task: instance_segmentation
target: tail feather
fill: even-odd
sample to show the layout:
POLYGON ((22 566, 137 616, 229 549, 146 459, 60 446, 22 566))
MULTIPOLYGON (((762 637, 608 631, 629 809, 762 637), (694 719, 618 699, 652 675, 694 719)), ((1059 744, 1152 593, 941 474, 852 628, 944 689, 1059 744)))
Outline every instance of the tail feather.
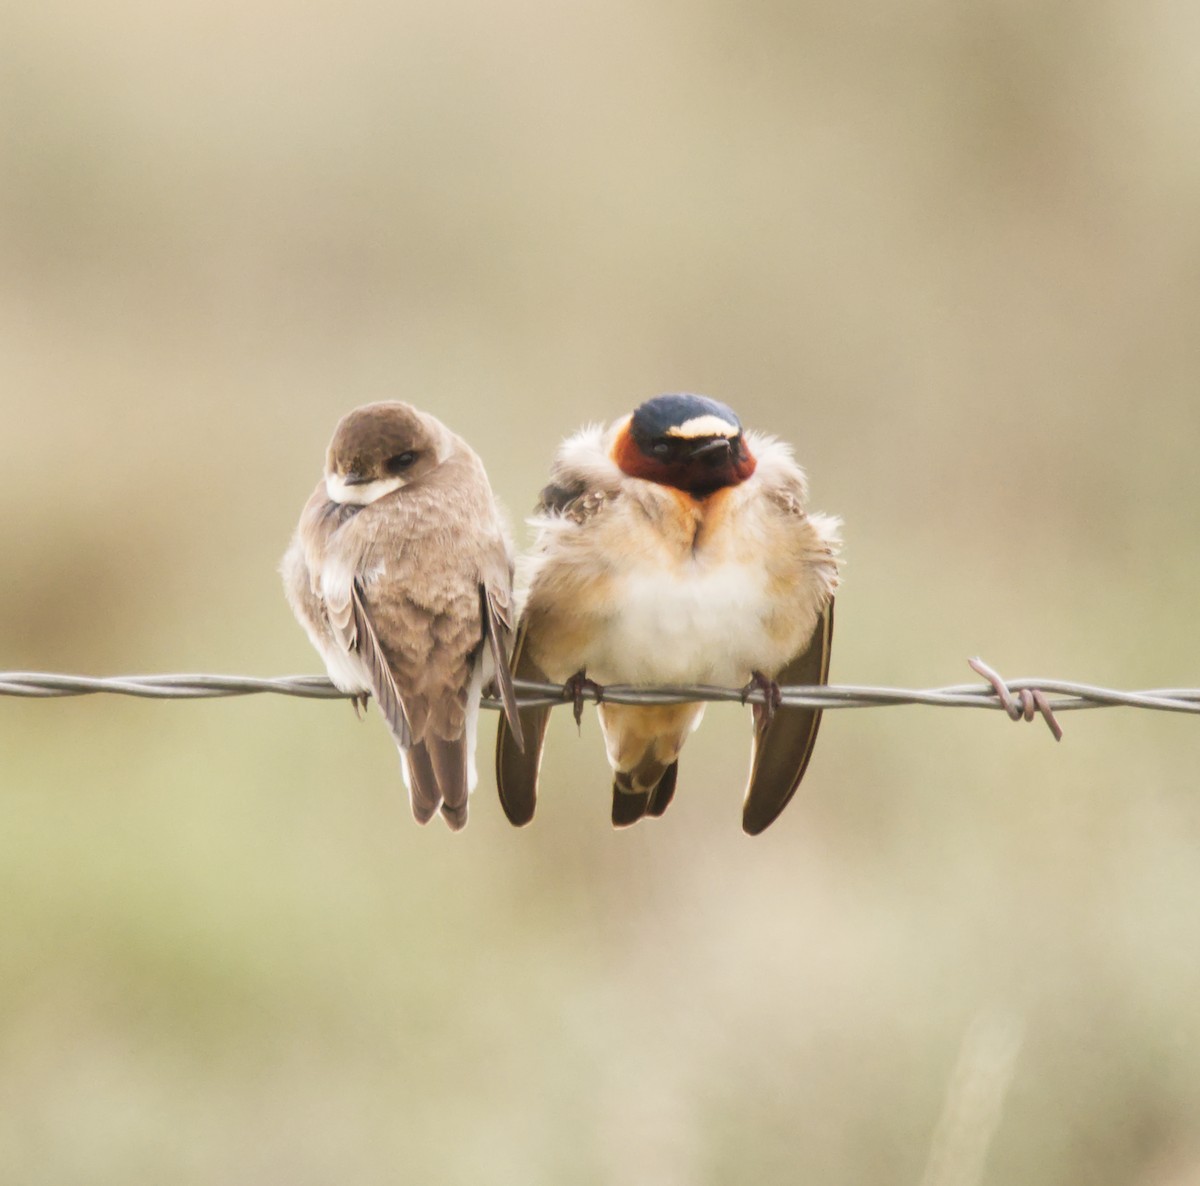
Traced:
POLYGON ((466 825, 467 819, 469 765, 467 740, 462 736, 452 741, 428 735, 423 743, 429 754, 441 797, 441 812, 447 823, 455 831, 466 825))
POLYGON ((673 798, 676 787, 678 772, 678 760, 667 767, 651 795, 647 810, 648 815, 660 818, 673 798))
POLYGON ((612 822, 615 828, 629 826, 647 815, 658 817, 662 815, 673 798, 677 782, 678 761, 665 765, 648 760, 631 772, 615 772, 613 787, 612 822))
POLYGON ((412 744, 406 751, 402 751, 402 761, 409 789, 412 810, 417 822, 423 825, 427 823, 437 811, 442 802, 442 797, 437 776, 431 755, 423 740, 412 744))
POLYGON ((643 818, 646 813, 650 799, 650 793, 637 790, 633 787, 628 775, 618 773, 614 780, 611 818, 613 826, 618 828, 630 826, 643 818))

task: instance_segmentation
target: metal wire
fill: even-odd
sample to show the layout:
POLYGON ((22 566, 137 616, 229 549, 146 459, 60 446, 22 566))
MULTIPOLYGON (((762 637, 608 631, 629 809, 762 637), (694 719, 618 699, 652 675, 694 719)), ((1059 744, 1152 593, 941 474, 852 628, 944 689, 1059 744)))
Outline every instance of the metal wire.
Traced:
MULTIPOLYGON (((781 688, 783 706, 835 709, 914 705, 1000 709, 1014 716, 1014 702, 1021 702, 1021 692, 1041 692, 1053 712, 1121 706, 1184 713, 1200 713, 1200 688, 1164 688, 1128 692, 1058 679, 1025 678, 1002 681, 999 686, 1010 694, 1007 705, 995 682, 955 685, 931 689, 910 689, 853 685, 787 686, 781 688)), ((168 674, 96 678, 52 673, 0 672, 0 695, 41 698, 53 698, 105 693, 159 699, 203 699, 268 693, 314 699, 350 699, 349 694, 337 690, 326 677, 313 675, 263 678, 206 674, 168 674)), ((601 693, 604 701, 617 704, 663 705, 698 701, 763 703, 764 692, 699 685, 651 688, 609 684, 601 693)), ((525 707, 561 705, 571 700, 561 685, 517 680, 518 701, 525 707)), ((596 701, 597 692, 585 686, 582 698, 596 701)), ((485 697, 483 707, 498 709, 499 701, 485 697)))

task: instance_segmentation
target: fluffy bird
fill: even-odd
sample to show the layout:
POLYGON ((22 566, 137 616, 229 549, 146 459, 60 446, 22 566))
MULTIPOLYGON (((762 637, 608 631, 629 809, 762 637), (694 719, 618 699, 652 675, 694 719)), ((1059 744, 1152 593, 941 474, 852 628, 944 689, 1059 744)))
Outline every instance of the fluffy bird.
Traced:
MULTIPOLYGON (((820 710, 779 706, 779 682, 807 685, 827 682, 837 565, 839 520, 806 511, 807 483, 788 446, 767 435, 743 431, 739 418, 725 404, 694 394, 670 394, 649 400, 609 427, 589 426, 563 443, 533 521, 538 539, 525 576, 526 591, 513 665, 517 678, 564 683, 579 707, 582 688, 610 684, 657 685, 703 684, 763 690, 763 703, 755 703, 753 751, 743 810, 744 831, 757 835, 775 820, 791 798, 808 764, 821 717, 820 710)), ((612 821, 618 827, 664 812, 675 791, 681 747, 702 718, 704 705, 622 706, 600 701, 599 718, 613 775, 612 821)), ((525 825, 534 814, 542 746, 549 709, 523 708, 524 737, 502 723, 497 745, 497 779, 502 805, 512 824, 525 825)))
POLYGON ((397 745, 414 815, 423 825, 437 810, 455 831, 466 824, 468 794, 476 782, 474 754, 480 698, 485 680, 495 678, 518 746, 521 734, 508 660, 512 626, 512 559, 504 524, 480 459, 467 443, 432 416, 403 402, 378 402, 354 409, 339 422, 327 450, 324 475, 306 505, 281 567, 288 602, 322 658, 335 686, 360 698, 374 697, 397 745))

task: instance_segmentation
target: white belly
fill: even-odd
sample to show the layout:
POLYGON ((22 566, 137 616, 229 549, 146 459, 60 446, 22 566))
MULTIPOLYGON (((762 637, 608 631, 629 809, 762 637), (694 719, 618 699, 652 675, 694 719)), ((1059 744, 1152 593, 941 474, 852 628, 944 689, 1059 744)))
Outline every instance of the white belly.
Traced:
POLYGON ((616 581, 611 614, 597 633, 586 665, 589 676, 601 683, 701 683, 731 686, 744 685, 754 670, 772 666, 782 660, 764 625, 771 609, 766 596, 766 578, 761 568, 729 563, 710 565, 692 562, 669 569, 646 565, 631 570, 616 581))

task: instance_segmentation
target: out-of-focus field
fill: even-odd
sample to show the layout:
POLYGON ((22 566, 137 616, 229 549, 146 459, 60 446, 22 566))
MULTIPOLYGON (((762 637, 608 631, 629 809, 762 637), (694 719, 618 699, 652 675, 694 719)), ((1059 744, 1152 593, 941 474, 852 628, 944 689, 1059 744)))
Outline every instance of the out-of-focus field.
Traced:
MULTIPOLYGON (((1200 683, 1200 140, 1200 16, 1160 0, 829 5, 580 3, 74 3, 50 0, 7 13, 0 58, 0 668, 98 673, 319 671, 274 572, 338 416, 359 402, 401 396, 429 409, 474 441, 519 529, 561 436, 664 390, 702 390, 797 445, 819 508, 843 515, 848 548, 832 674, 839 683, 962 683, 977 652, 1006 672, 1141 687, 1200 683)), ((677 801, 663 821, 612 833, 605 762, 594 720, 554 723, 537 821, 519 833, 502 820, 487 759, 465 834, 412 823, 386 731, 338 704, 267 698, 174 704, 104 698, 0 703, 0 1179, 27 1186, 125 1183, 885 1184, 921 1182, 956 1060, 971 1025, 1022 1040, 982 1176, 983 1183, 1182 1186, 1200 1177, 1200 720, 1126 710, 1065 715, 1066 739, 986 713, 899 709, 830 713, 801 794, 770 833, 751 841, 739 831, 749 714, 723 705, 687 747, 677 801)), ((986 1136, 977 1116, 954 1139, 986 1136)))

